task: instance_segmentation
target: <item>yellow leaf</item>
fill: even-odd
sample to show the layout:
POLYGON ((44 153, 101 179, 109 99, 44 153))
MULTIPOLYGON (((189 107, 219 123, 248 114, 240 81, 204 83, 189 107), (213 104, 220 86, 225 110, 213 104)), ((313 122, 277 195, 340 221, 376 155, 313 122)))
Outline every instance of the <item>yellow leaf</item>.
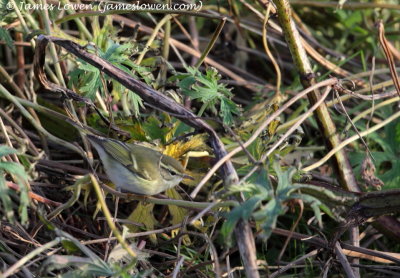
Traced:
MULTIPOLYGON (((174 205, 168 205, 168 208, 170 213, 172 217, 172 225, 179 224, 183 222, 185 218, 188 214, 188 210, 174 205)), ((166 191, 166 195, 172 199, 181 200, 182 200, 182 198, 178 192, 173 188, 171 188, 166 191)), ((191 243, 190 238, 188 235, 184 235, 182 239, 183 239, 183 243, 186 245, 190 245, 191 243)), ((179 229, 174 230, 170 232, 173 237, 175 236, 179 233, 179 229)))
MULTIPOLYGON (((143 224, 146 228, 148 230, 153 230, 155 225, 157 221, 154 216, 153 213, 154 204, 150 203, 139 202, 137 206, 133 212, 131 213, 127 219, 136 222, 143 224)), ((136 225, 127 225, 131 232, 135 232, 139 231, 139 229, 136 225)), ((150 235, 150 239, 154 244, 156 241, 156 236, 157 235, 154 234, 150 235)))
POLYGON ((171 144, 167 145, 164 151, 164 153, 170 156, 178 159, 190 151, 207 150, 209 149, 205 142, 206 138, 207 137, 203 134, 200 134, 193 136, 189 141, 185 142, 181 141, 177 141, 171 144))
POLYGON ((273 134, 274 136, 278 126, 280 125, 280 121, 278 120, 273 120, 268 126, 268 134, 270 138, 271 136, 272 138, 273 134))

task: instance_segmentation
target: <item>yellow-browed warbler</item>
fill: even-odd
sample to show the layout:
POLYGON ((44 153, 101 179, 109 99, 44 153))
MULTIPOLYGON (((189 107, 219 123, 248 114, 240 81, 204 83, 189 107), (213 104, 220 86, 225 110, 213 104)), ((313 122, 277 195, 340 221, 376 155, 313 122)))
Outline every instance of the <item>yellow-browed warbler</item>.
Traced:
POLYGON ((193 178, 185 174, 184 169, 180 162, 173 158, 160 152, 147 147, 136 144, 128 143, 113 139, 103 137, 92 134, 87 130, 74 122, 68 121, 83 132, 97 151, 106 173, 109 178, 115 185, 118 191, 121 189, 132 193, 146 195, 155 195, 179 184, 182 179, 187 178, 193 178))

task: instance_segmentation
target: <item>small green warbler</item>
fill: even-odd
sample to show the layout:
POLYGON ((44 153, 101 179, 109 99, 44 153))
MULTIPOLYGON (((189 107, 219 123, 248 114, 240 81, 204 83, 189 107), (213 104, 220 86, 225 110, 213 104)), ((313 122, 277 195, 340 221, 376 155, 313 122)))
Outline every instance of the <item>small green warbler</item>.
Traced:
POLYGON ((109 178, 115 185, 118 190, 124 190, 132 193, 144 195, 155 195, 179 184, 182 179, 187 178, 194 179, 190 176, 185 174, 185 170, 179 161, 169 156, 150 148, 135 144, 127 143, 117 140, 94 135, 74 122, 72 124, 83 132, 97 151, 106 173, 109 178))

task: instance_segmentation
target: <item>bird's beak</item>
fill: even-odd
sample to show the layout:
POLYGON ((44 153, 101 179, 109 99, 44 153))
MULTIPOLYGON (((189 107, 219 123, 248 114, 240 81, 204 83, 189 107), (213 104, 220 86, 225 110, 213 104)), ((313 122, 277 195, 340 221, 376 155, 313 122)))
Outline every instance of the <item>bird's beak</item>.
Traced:
POLYGON ((183 175, 183 179, 187 179, 194 180, 194 178, 192 176, 185 174, 183 175))

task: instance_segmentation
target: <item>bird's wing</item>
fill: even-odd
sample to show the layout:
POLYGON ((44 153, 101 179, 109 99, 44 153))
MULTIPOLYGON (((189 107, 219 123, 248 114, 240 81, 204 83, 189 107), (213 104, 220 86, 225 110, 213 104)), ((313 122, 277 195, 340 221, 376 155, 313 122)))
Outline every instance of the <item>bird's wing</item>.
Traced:
POLYGON ((135 151, 133 148, 132 144, 126 144, 122 142, 113 139, 107 138, 103 138, 99 136, 87 135, 88 138, 95 143, 103 147, 105 151, 114 159, 128 169, 143 179, 148 180, 152 180, 151 175, 143 169, 143 160, 142 162, 143 157, 139 157, 136 155, 134 155, 135 151))

